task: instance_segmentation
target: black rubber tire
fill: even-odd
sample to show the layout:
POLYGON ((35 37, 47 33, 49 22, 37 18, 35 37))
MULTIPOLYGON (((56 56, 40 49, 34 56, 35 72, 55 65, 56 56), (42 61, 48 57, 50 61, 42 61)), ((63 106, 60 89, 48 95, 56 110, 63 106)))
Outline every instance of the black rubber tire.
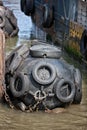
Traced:
POLYGON ((64 103, 68 103, 72 101, 73 101, 75 94, 75 87, 73 83, 72 82, 72 81, 66 79, 62 79, 56 83, 55 90, 56 95, 59 100, 64 103), (61 94, 61 89, 63 86, 64 85, 68 85, 68 86, 70 90, 70 94, 67 96, 66 97, 61 94))
POLYGON ((11 73, 12 74, 16 71, 21 63, 22 59, 23 60, 21 56, 15 56, 12 62, 9 67, 9 70, 11 73))
POLYGON ((2 21, 0 24, 0 28, 3 28, 5 25, 5 18, 0 10, 0 18, 2 21))
POLYGON ((42 24, 44 28, 50 28, 53 24, 53 8, 51 8, 47 5, 49 4, 44 4, 43 9, 43 23, 42 24))
POLYGON ((27 76, 28 75, 23 75, 25 74, 20 72, 15 75, 15 76, 11 78, 10 83, 10 89, 14 97, 20 97, 26 94, 26 93, 29 89, 29 80, 27 76), (17 86, 16 87, 16 85, 17 85, 17 86), (18 88, 19 87, 21 88, 18 88))
POLYGON ((5 73, 8 73, 10 70, 11 72, 10 67, 12 63, 18 55, 17 52, 18 51, 19 51, 22 46, 22 45, 18 47, 11 52, 10 55, 7 56, 5 62, 5 64, 6 68, 5 73))
POLYGON ((73 103, 76 104, 80 104, 82 99, 82 90, 80 88, 76 87, 76 88, 75 92, 76 90, 74 99, 73 103))
POLYGON ((20 66, 18 65, 21 65, 23 58, 26 58, 29 54, 29 50, 27 46, 26 45, 22 45, 13 50, 11 54, 6 58, 6 72, 10 71, 12 74, 13 74, 15 70, 18 70, 16 69, 20 66))
POLYGON ((9 60, 13 57, 15 56, 12 56, 16 54, 15 53, 19 51, 21 47, 22 49, 23 45, 21 45, 19 46, 10 53, 11 54, 7 56, 6 59, 6 63, 10 61, 9 60))
POLYGON ((25 15, 29 16, 30 15, 33 13, 34 9, 34 0, 25 0, 24 9, 24 11, 25 15))
POLYGON ((11 54, 8 60, 7 62, 6 60, 6 65, 7 63, 9 68, 11 64, 15 58, 17 56, 15 52, 13 52, 12 56, 11 54))
POLYGON ((20 8, 23 13, 24 11, 24 5, 26 0, 20 0, 20 8))
POLYGON ((83 56, 83 57, 87 58, 87 30, 84 30, 84 31, 81 38, 80 45, 80 51, 83 56), (86 38, 85 39, 85 37, 86 37, 86 38), (85 42, 85 40, 86 40, 86 41, 85 42))
MULTIPOLYGON (((39 63, 35 64, 35 66, 33 67, 33 70, 32 70, 32 75, 34 79, 38 83, 43 85, 47 85, 53 82, 56 76, 56 72, 54 66, 51 64, 46 62, 42 62, 41 60, 39 63), (41 79, 41 77, 38 76, 38 71, 41 69, 43 71, 43 67, 45 69, 46 68, 46 71, 50 71, 48 73, 50 73, 50 77, 47 77, 47 79, 41 79)), ((46 73, 45 73, 45 76, 46 76, 46 73)), ((42 72, 43 73, 43 72, 42 72)), ((43 75, 42 75, 43 76, 43 75)), ((43 77, 42 77, 43 78, 43 77)), ((45 77, 44 78, 45 78, 45 77)))
POLYGON ((61 49, 59 48, 55 48, 57 47, 53 46, 42 44, 43 45, 37 44, 39 45, 35 45, 30 48, 30 52, 31 56, 41 58, 39 57, 44 58, 44 57, 51 58, 58 58, 59 59, 60 58, 62 53, 61 54, 61 49))
POLYGON ((75 86, 76 91, 75 89, 75 95, 73 103, 77 104, 81 104, 80 103, 82 99, 82 77, 80 72, 79 69, 76 69, 75 71, 75 75, 74 73, 76 88, 75 86))

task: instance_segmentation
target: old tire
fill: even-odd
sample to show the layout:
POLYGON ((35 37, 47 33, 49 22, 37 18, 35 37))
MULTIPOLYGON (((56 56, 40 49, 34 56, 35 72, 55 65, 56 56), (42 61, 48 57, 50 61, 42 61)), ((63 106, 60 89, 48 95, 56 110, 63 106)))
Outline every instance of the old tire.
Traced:
POLYGON ((43 9, 43 24, 42 22, 43 27, 48 28, 50 28, 53 24, 53 8, 51 8, 47 5, 49 4, 44 4, 43 9))
POLYGON ((82 53, 83 57, 87 58, 87 30, 84 30, 84 31, 81 38, 80 45, 80 52, 82 53))
POLYGON ((25 0, 24 7, 24 11, 25 15, 29 16, 32 12, 33 14, 34 8, 34 0, 25 0))
POLYGON ((3 28, 5 25, 5 18, 1 11, 0 12, 0 22, 1 20, 0 24, 0 28, 3 28))
POLYGON ((41 58, 45 57, 50 58, 58 58, 59 59, 60 58, 62 53, 61 54, 61 49, 59 48, 54 47, 56 46, 44 45, 46 44, 42 45, 44 44, 41 45, 37 44, 39 45, 35 45, 30 48, 30 52, 31 56, 40 58, 41 56, 41 58))
POLYGON ((68 103, 72 101, 73 101, 73 99, 75 95, 75 87, 73 83, 69 80, 65 79, 61 79, 60 81, 56 83, 56 85, 55 92, 57 97, 60 101, 64 103, 68 103), (66 90, 67 88, 68 90, 69 91, 66 90), (67 85, 68 85, 68 86, 67 87, 67 85), (64 89, 65 89, 65 90, 64 91, 64 89))
POLYGON ((76 69, 75 71, 75 75, 74 73, 76 88, 75 86, 76 91, 75 89, 75 95, 73 103, 78 104, 80 104, 82 97, 82 77, 80 72, 79 69, 76 69))
POLYGON ((20 0, 20 8, 22 12, 24 12, 24 8, 25 0, 20 0))
POLYGON ((46 62, 42 62, 42 61, 38 63, 33 67, 32 74, 33 77, 36 82, 43 85, 47 85, 53 82, 56 76, 56 72, 54 66, 51 64, 46 62))
POLYGON ((10 83, 10 89, 14 97, 20 97, 24 95, 25 95, 25 94, 29 89, 29 80, 26 74, 25 76, 24 74, 20 72, 18 73, 13 77, 11 78, 10 83))

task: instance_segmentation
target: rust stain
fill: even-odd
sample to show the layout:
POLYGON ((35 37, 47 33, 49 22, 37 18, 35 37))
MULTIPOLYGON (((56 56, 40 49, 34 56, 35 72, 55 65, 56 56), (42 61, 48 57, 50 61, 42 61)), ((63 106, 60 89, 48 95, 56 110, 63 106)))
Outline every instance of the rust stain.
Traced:
POLYGON ((70 46, 76 50, 78 52, 80 52, 80 46, 79 46, 82 35, 84 31, 84 27, 76 22, 72 21, 70 21, 70 25, 69 36, 70 40, 69 38, 69 46, 70 46))
POLYGON ((1 99, 4 93, 4 81, 5 67, 5 36, 2 30, 0 28, 0 99, 1 99))
POLYGON ((70 37, 74 37, 72 38, 76 37, 80 39, 81 41, 82 34, 84 30, 84 27, 73 21, 70 21, 70 37))

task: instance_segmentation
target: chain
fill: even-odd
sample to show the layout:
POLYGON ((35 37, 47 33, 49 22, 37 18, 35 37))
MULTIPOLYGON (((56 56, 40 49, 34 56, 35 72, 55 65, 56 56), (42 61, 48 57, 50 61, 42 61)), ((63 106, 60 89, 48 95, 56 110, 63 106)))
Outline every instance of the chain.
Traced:
POLYGON ((9 95, 7 93, 5 87, 4 89, 3 92, 4 90, 4 95, 5 99, 8 103, 10 107, 11 108, 12 108, 13 110, 14 106, 11 101, 9 95))

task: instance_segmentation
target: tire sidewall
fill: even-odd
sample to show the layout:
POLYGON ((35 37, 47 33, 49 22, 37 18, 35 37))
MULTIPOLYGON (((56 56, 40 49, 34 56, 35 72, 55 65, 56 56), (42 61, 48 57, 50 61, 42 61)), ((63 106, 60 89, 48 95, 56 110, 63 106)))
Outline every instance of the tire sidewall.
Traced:
POLYGON ((75 84, 75 95, 73 103, 78 104, 81 102, 82 96, 82 76, 79 70, 80 69, 75 69, 75 75, 74 73, 75 82, 76 86, 75 84))
MULTIPOLYGON (((33 46, 30 48, 30 54, 31 56, 41 58, 39 57, 44 58, 44 56, 47 58, 58 58, 59 59, 61 57, 62 53, 60 47, 58 51, 58 47, 56 51, 55 47, 51 46, 51 50, 49 45, 48 47, 47 45, 48 51, 44 49, 46 48, 42 47, 40 51, 40 49, 35 49, 38 48, 36 47, 40 45, 38 45, 34 45, 34 49, 33 46)), ((46 46, 45 44, 44 46, 46 46)))
POLYGON ((20 8, 23 13, 24 11, 24 7, 26 0, 20 0, 20 8))
POLYGON ((75 94, 75 87, 73 83, 71 83, 73 82, 67 79, 61 79, 58 83, 57 81, 56 87, 55 91, 56 89, 56 95, 59 100, 64 103, 68 103, 72 101, 73 101, 75 94), (71 92, 69 96, 65 97, 62 96, 60 91, 62 86, 64 83, 68 83, 71 88, 70 87, 71 91, 71 92))
POLYGON ((25 76, 24 73, 20 72, 18 73, 13 77, 11 78, 10 83, 10 89, 14 97, 20 97, 24 95, 25 95, 25 94, 29 89, 29 80, 26 74, 25 76), (19 91, 18 92, 15 88, 15 82, 17 78, 20 78, 22 82, 22 89, 19 91))
POLYGON ((85 55, 85 53, 87 50, 85 47, 84 49, 84 36, 86 35, 87 31, 87 30, 84 30, 82 34, 82 35, 80 43, 80 53, 81 51, 82 55, 85 55))
POLYGON ((40 61, 40 62, 36 64, 33 68, 32 73, 32 75, 35 81, 40 84, 45 85, 51 84, 54 80, 56 76, 56 72, 54 66, 52 64, 40 61), (37 73, 38 71, 41 67, 46 67, 50 70, 51 76, 49 79, 45 80, 43 80, 39 78, 37 73))
POLYGON ((25 15, 29 16, 32 12, 33 14, 34 6, 34 1, 32 0, 25 0, 24 9, 24 11, 25 15))
POLYGON ((48 6, 48 4, 44 4, 43 9, 43 24, 42 22, 43 27, 48 28, 52 26, 53 24, 53 9, 48 6))

